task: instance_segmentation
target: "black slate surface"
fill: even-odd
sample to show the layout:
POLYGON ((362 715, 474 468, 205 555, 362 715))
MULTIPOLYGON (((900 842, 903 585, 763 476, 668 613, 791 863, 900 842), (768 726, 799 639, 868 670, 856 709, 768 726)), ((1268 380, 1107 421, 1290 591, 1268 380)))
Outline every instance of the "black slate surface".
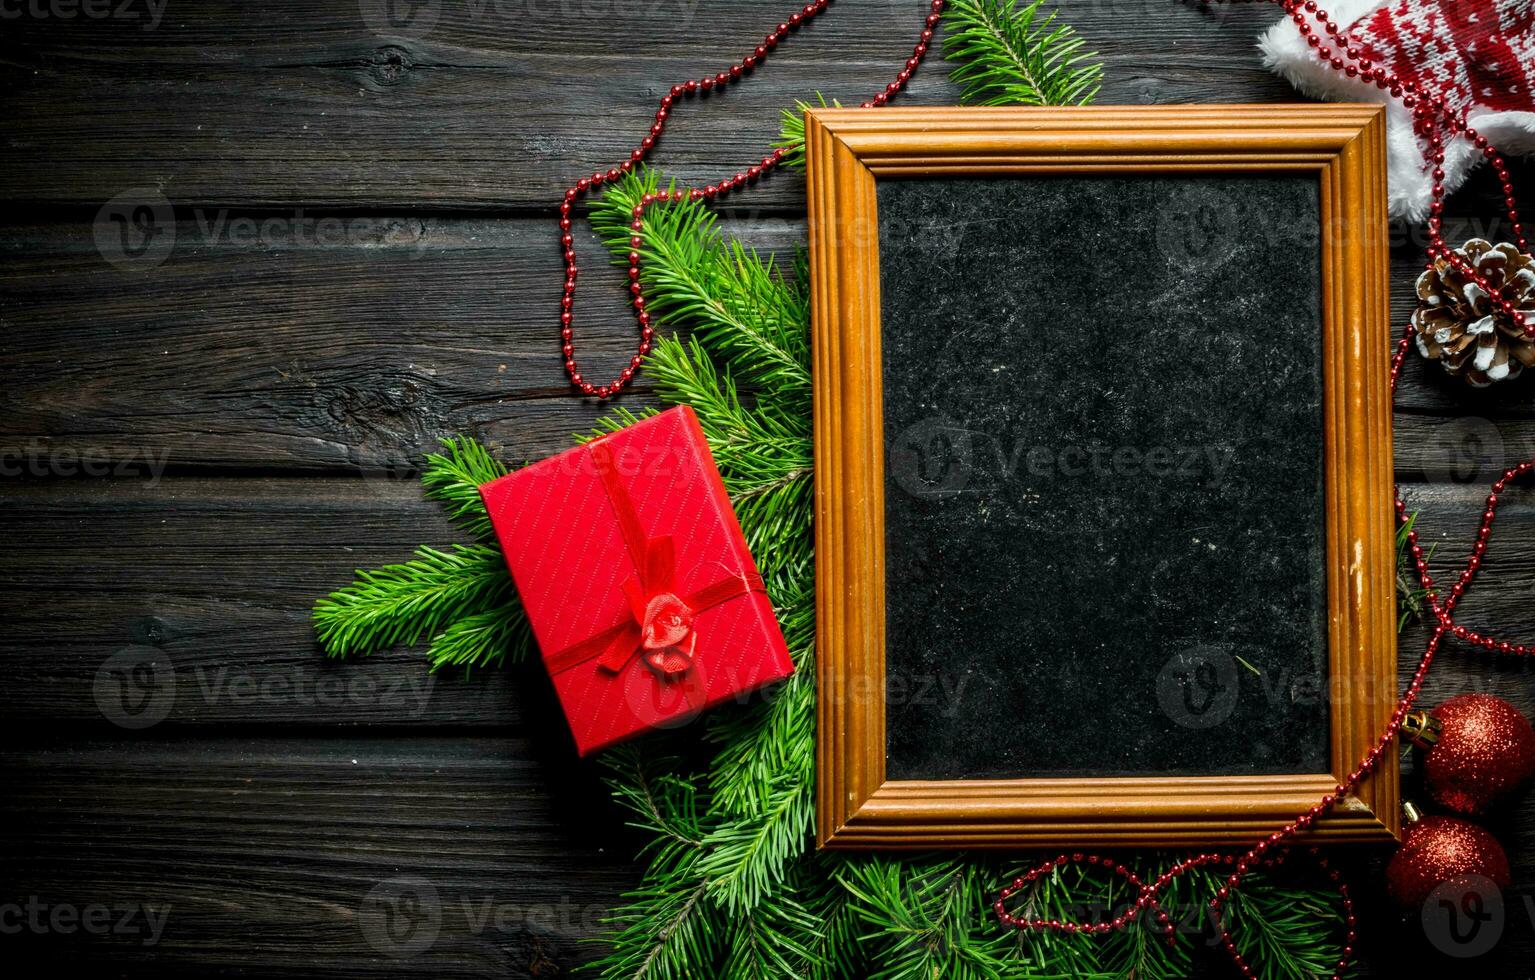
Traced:
POLYGON ((1213 176, 884 180, 879 187, 887 477, 888 775, 914 779, 1179 772, 1193 774, 1324 771, 1327 761, 1326 658, 1317 182, 1308 176, 1213 176))

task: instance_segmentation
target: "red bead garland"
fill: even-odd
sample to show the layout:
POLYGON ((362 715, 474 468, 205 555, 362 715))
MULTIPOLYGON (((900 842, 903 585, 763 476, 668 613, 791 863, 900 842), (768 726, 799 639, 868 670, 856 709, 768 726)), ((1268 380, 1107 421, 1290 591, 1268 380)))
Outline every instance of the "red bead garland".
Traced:
MULTIPOLYGON (((1530 655, 1535 647, 1498 640, 1455 622, 1452 613, 1481 566, 1501 494, 1510 482, 1535 470, 1535 459, 1510 467, 1492 487, 1470 557, 1448 594, 1441 595, 1427 566, 1427 556, 1415 530, 1408 526, 1409 548, 1436 624, 1408 686, 1380 738, 1350 774, 1318 802, 1240 856, 1205 853, 1186 859, 1146 885, 1123 865, 1099 856, 1062 855, 1036 868, 1004 889, 994 907, 1000 922, 1013 928, 1093 933, 1124 927, 1146 910, 1154 910, 1166 936, 1173 937, 1171 924, 1156 897, 1176 877, 1195 867, 1216 863, 1233 869, 1209 904, 1223 945, 1244 978, 1256 978, 1257 974, 1239 953, 1220 916, 1225 902, 1251 870, 1283 860, 1285 843, 1297 837, 1357 786, 1388 754, 1446 635, 1498 653, 1530 655), (1140 889, 1134 908, 1108 923, 1086 925, 1067 921, 1020 918, 1007 913, 1006 901, 1051 868, 1084 861, 1110 869, 1140 889)), ((1415 132, 1427 143, 1427 157, 1434 166, 1427 253, 1430 261, 1442 257, 1493 296, 1496 292, 1442 239, 1444 131, 1470 139, 1490 162, 1500 182, 1513 236, 1521 252, 1529 252, 1507 164, 1495 148, 1437 95, 1391 74, 1353 46, 1314 0, 1266 0, 1278 3, 1296 24, 1308 44, 1323 62, 1346 74, 1368 80, 1413 110, 1415 132), (1321 24, 1327 39, 1311 27, 1311 17, 1321 24)), ((1357 923, 1346 883, 1314 847, 1309 852, 1341 895, 1347 929, 1342 954, 1331 977, 1339 980, 1353 962, 1357 923)), ((1391 360, 1390 389, 1395 394, 1414 330, 1408 322, 1391 360)), ((1535 336, 1535 325, 1499 295, 1495 302, 1528 336, 1535 336)), ((1399 522, 1407 522, 1406 504, 1397 489, 1395 505, 1399 522)))
MULTIPOLYGON (((574 297, 579 269, 573 249, 572 207, 580 195, 618 179, 651 153, 678 101, 710 92, 741 81, 767 58, 774 49, 800 26, 825 11, 832 0, 814 0, 782 22, 754 50, 722 72, 674 85, 662 100, 648 133, 619 167, 581 179, 566 191, 559 208, 560 244, 566 265, 560 317, 561 351, 569 381, 585 395, 605 399, 617 394, 632 380, 652 346, 654 330, 640 278, 643 214, 652 204, 684 200, 712 200, 741 189, 768 174, 782 162, 786 150, 775 147, 768 156, 729 177, 700 189, 661 190, 645 196, 632 210, 628 276, 631 300, 640 329, 638 352, 616 378, 604 385, 595 385, 583 376, 574 355, 573 332, 574 297)), ((884 105, 905 86, 929 49, 945 0, 933 0, 913 53, 893 81, 861 107, 870 108, 884 105)))
MULTIPOLYGON (((1208 853, 1188 857, 1147 884, 1122 863, 1095 855, 1063 854, 1034 868, 1003 889, 994 907, 1000 922, 1012 928, 1095 934, 1125 927, 1150 910, 1168 941, 1174 941, 1175 926, 1156 898, 1178 875, 1212 863, 1232 870, 1209 904, 1223 945, 1244 978, 1258 975, 1237 949, 1220 916, 1225 902, 1252 869, 1284 863, 1290 842, 1340 801, 1389 753, 1446 634, 1495 652, 1522 655, 1535 654, 1535 646, 1498 640, 1454 622, 1452 613, 1480 567, 1500 497, 1510 482, 1535 470, 1535 459, 1509 469, 1491 488, 1471 556, 1447 595, 1440 597, 1416 531, 1408 529, 1409 546, 1436 625, 1420 661, 1384 732, 1354 770, 1317 803, 1240 855, 1208 853), (1133 908, 1103 924, 1016 917, 1007 911, 1006 901, 1056 867, 1081 863, 1104 868, 1126 880, 1139 891, 1133 908)), ((780 148, 735 175, 703 188, 665 190, 645 195, 632 211, 628 283, 642 339, 628 366, 607 385, 595 385, 583 377, 573 354, 573 308, 578 269, 573 248, 573 204, 583 193, 616 181, 651 153, 677 103, 741 81, 804 22, 824 12, 831 0, 815 0, 778 25, 750 54, 720 73, 674 85, 662 100, 648 133, 621 166, 583 178, 566 191, 559 208, 560 242, 566 265, 560 317, 561 350, 571 383, 586 395, 607 399, 627 386, 653 345, 654 329, 640 280, 643 215, 653 204, 684 200, 712 200, 756 182, 779 165, 786 153, 780 148)), ((1351 77, 1366 79, 1413 110, 1415 131, 1426 143, 1434 181, 1430 209, 1428 259, 1442 258, 1479 285, 1525 334, 1535 337, 1535 327, 1442 239, 1444 131, 1467 138, 1486 157, 1498 177, 1514 240, 1521 252, 1529 252, 1507 164, 1495 148, 1437 95, 1390 73, 1353 45, 1315 0, 1264 0, 1281 5, 1323 62, 1351 77), (1312 28, 1313 18, 1327 36, 1312 28)), ((920 37, 902 71, 863 107, 883 106, 904 87, 930 47, 945 0, 933 0, 920 37)), ((1357 921, 1347 885, 1315 847, 1306 853, 1324 870, 1340 896, 1346 923, 1344 945, 1333 978, 1339 980, 1353 960, 1357 921)), ((1414 332, 1408 323, 1391 358, 1390 388, 1394 394, 1414 332)), ((1398 491, 1395 505, 1399 521, 1406 521, 1406 506, 1398 491)))

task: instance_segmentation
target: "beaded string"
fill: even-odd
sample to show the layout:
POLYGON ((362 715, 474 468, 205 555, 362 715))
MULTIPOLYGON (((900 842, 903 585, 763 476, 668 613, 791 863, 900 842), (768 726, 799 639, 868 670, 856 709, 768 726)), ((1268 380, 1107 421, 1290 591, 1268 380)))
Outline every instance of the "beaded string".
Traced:
MULTIPOLYGON (((1535 468, 1535 459, 1509 468, 1491 488, 1471 556, 1446 596, 1441 599, 1415 528, 1407 527, 1409 547, 1436 624, 1410 682, 1381 737, 1353 771, 1317 803, 1240 855, 1207 853, 1185 859, 1147 884, 1121 863, 1097 855, 1063 854, 1034 868, 1003 889, 994 907, 999 920, 1010 927, 1093 934, 1123 928, 1143 912, 1152 911, 1169 942, 1175 941, 1175 926, 1156 898, 1178 875, 1212 863, 1232 870, 1208 905, 1224 947, 1244 977, 1256 978, 1222 921, 1223 905, 1252 869, 1284 863, 1291 842, 1357 786, 1390 750, 1446 634, 1495 652, 1531 656, 1535 646, 1502 641, 1454 622, 1453 611, 1480 568, 1502 491, 1535 468), (1135 906, 1106 923, 1088 923, 1014 916, 1006 910, 1006 901, 1056 867, 1082 863, 1109 869, 1139 890, 1135 906)), ((786 152, 780 147, 734 175, 703 188, 662 190, 644 196, 632 211, 628 280, 641 340, 627 367, 607 385, 594 385, 582 375, 573 353, 574 294, 579 270, 573 249, 573 204, 581 195, 617 180, 650 154, 678 102, 739 83, 805 22, 825 12, 831 0, 814 0, 776 26, 752 52, 722 72, 674 85, 662 99, 649 132, 620 166, 581 179, 566 191, 559 208, 560 245, 567 267, 561 302, 561 349, 569 381, 585 395, 605 399, 619 393, 632 379, 652 345, 654 331, 640 282, 641 221, 648 206, 673 200, 713 200, 757 182, 781 163, 786 152)), ((1506 160, 1438 94, 1427 92, 1415 81, 1396 78, 1351 42, 1315 0, 1261 0, 1281 5, 1322 61, 1349 77, 1364 78, 1412 109, 1416 134, 1427 144, 1433 182, 1429 221, 1429 268, 1439 259, 1477 284, 1497 308, 1528 336, 1535 337, 1535 326, 1442 238, 1444 131, 1467 138, 1486 157, 1499 179, 1513 238, 1521 252, 1529 252, 1506 160), (1312 27, 1312 19, 1322 26, 1325 38, 1312 27)), ((883 106, 905 86, 927 52, 944 6, 944 0, 932 0, 920 37, 904 67, 864 108, 883 106)), ((1339 980, 1353 960, 1357 921, 1347 884, 1316 847, 1306 851, 1336 887, 1344 910, 1345 941, 1333 978, 1339 980)), ((1415 330, 1407 323, 1391 360, 1390 387, 1394 395, 1415 330)), ((1406 522, 1406 505, 1397 489, 1395 505, 1399 522, 1406 522)))
MULTIPOLYGON (((1063 854, 1028 871, 1002 890, 993 908, 1002 924, 1019 929, 1095 933, 1124 927, 1144 912, 1153 912, 1168 941, 1175 942, 1175 928, 1156 897, 1177 877, 1197 867, 1216 863, 1232 869, 1207 906, 1224 948, 1244 978, 1257 978, 1253 967, 1242 957, 1221 917, 1225 904, 1250 871, 1284 861, 1288 843, 1302 834, 1352 790, 1390 753, 1402 724, 1421 691, 1422 684, 1446 635, 1501 654, 1530 655, 1535 647, 1503 641, 1454 622, 1453 611, 1481 567, 1500 497, 1510 483, 1535 469, 1535 459, 1510 467, 1491 487, 1470 557, 1448 592, 1442 596, 1430 572, 1418 534, 1408 521, 1406 504, 1397 487, 1394 501, 1398 521, 1406 525, 1409 548, 1436 625, 1409 683, 1380 738, 1351 773, 1317 803, 1240 855, 1207 853, 1187 858, 1146 885, 1121 863, 1097 855, 1063 854), (1081 863, 1106 867, 1139 889, 1136 903, 1122 915, 1102 924, 1016 916, 1007 911, 1007 901, 1055 867, 1081 863)), ((1445 242, 1441 234, 1444 196, 1444 130, 1470 140, 1489 161, 1499 179, 1512 234, 1521 253, 1529 251, 1506 162, 1496 149, 1438 94, 1425 91, 1417 82, 1396 78, 1348 40, 1335 22, 1312 0, 1266 0, 1278 3, 1296 24, 1308 44, 1323 62, 1348 76, 1366 79, 1413 111, 1415 132, 1427 144, 1427 158, 1433 167, 1429 229, 1428 268, 1441 259, 1475 282, 1526 336, 1535 336, 1535 326, 1445 242), (1322 25, 1326 39, 1311 26, 1311 19, 1322 25)), ((1339 873, 1315 847, 1306 850, 1338 890, 1344 914, 1345 938, 1332 980, 1340 980, 1354 959, 1357 924, 1353 901, 1339 873)), ((1409 320, 1393 352, 1389 387, 1394 397, 1415 329, 1409 320)))
MULTIPOLYGON (((573 249, 573 204, 580 196, 605 184, 615 182, 650 155, 678 103, 740 82, 753 72, 780 44, 805 23, 824 12, 832 0, 814 0, 778 24, 754 50, 719 73, 673 85, 661 102, 648 133, 618 167, 593 173, 566 190, 559 208, 560 245, 566 266, 560 317, 561 351, 569 380, 582 394, 604 400, 620 392, 632 380, 652 346, 654 331, 640 280, 642 218, 646 209, 658 202, 688 200, 713 200, 757 182, 781 163, 786 151, 780 147, 733 175, 701 188, 660 189, 654 194, 647 193, 632 210, 628 276, 630 299, 641 331, 638 351, 619 375, 606 384, 595 385, 583 375, 574 356, 573 337, 574 297, 579 269, 573 249)), ((881 92, 862 104, 863 109, 883 106, 906 85, 928 50, 946 0, 933 0, 911 57, 881 92)))

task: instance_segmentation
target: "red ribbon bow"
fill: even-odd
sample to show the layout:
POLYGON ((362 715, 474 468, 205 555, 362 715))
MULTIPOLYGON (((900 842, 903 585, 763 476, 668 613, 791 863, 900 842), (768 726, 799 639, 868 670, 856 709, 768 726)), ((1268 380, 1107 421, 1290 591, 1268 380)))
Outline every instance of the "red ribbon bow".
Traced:
POLYGON ((632 657, 642 653, 646 663, 665 677, 675 677, 687 671, 692 665, 697 636, 694 626, 696 612, 686 601, 675 594, 675 550, 673 538, 668 535, 647 540, 639 577, 626 580, 623 585, 633 622, 615 636, 598 661, 598 668, 615 673, 623 669, 632 657))
POLYGON ((618 674, 638 655, 663 678, 674 679, 685 675, 693 665, 698 636, 695 625, 698 615, 709 608, 748 593, 765 591, 764 583, 754 571, 742 571, 684 596, 677 593, 676 550, 672 535, 646 536, 634 503, 616 471, 611 449, 601 439, 590 444, 591 454, 617 518, 623 538, 640 574, 622 583, 628 609, 627 618, 589 638, 546 657, 546 664, 553 675, 597 657, 597 669, 618 674))

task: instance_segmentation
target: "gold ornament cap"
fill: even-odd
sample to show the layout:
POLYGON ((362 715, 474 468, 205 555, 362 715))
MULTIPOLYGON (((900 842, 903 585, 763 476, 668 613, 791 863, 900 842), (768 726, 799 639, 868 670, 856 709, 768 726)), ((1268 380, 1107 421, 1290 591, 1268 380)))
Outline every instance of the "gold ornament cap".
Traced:
POLYGON ((1437 743, 1443 728, 1442 723, 1426 711, 1420 709, 1410 712, 1404 719, 1400 728, 1401 736, 1417 748, 1427 749, 1437 743))

